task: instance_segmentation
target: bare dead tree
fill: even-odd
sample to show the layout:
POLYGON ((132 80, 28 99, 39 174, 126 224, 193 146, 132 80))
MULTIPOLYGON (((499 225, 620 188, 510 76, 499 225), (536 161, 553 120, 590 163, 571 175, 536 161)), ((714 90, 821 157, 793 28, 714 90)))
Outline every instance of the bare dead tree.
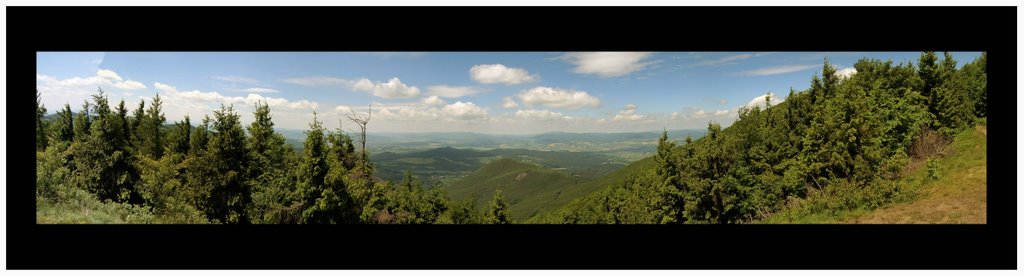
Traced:
POLYGON ((372 115, 372 103, 368 107, 368 113, 365 118, 357 114, 354 109, 350 109, 351 114, 346 117, 353 122, 359 127, 361 150, 361 158, 360 167, 362 172, 365 173, 366 171, 366 164, 368 158, 366 148, 366 131, 367 125, 372 115))

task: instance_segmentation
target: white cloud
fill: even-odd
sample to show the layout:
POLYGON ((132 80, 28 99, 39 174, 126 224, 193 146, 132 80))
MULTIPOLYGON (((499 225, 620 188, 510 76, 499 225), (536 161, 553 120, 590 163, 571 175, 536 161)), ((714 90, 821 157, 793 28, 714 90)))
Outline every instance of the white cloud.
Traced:
POLYGON ((773 93, 769 92, 767 93, 753 98, 749 103, 744 106, 747 108, 752 108, 758 106, 763 110, 765 106, 766 102, 766 97, 770 97, 770 101, 772 106, 776 105, 783 102, 785 100, 773 93))
POLYGON ((280 91, 273 89, 269 88, 253 87, 255 88, 250 88, 244 89, 241 91, 252 93, 276 93, 280 91))
POLYGON ((530 74, 526 69, 507 67, 501 64, 482 64, 480 65, 474 65, 470 70, 470 75, 472 79, 478 82, 486 84, 501 83, 508 85, 530 82, 537 80, 538 77, 530 74))
POLYGON ((453 118, 465 120, 469 120, 482 118, 486 116, 487 112, 482 108, 476 105, 471 102, 463 102, 459 101, 459 102, 445 106, 442 110, 445 114, 453 118))
POLYGON ((94 81, 97 85, 101 84, 106 85, 111 85, 117 88, 128 90, 133 90, 144 89, 147 87, 139 82, 130 80, 126 81, 114 71, 106 69, 99 69, 96 74, 94 81))
POLYGON ((439 106, 443 106, 447 104, 446 102, 435 95, 427 97, 426 97, 422 99, 422 103, 425 105, 430 106, 435 106, 435 107, 439 106))
POLYGON ((112 82, 123 81, 123 80, 118 74, 111 70, 103 69, 99 69, 96 75, 100 78, 104 80, 110 81, 112 82))
POLYGON ((720 102, 718 103, 722 104, 726 104, 727 102, 727 100, 723 99, 718 101, 720 102))
POLYGON ((283 80, 287 83, 309 86, 334 86, 345 87, 355 91, 368 92, 375 96, 388 99, 395 98, 411 98, 420 96, 420 89, 414 86, 409 86, 401 82, 399 78, 395 77, 384 83, 375 83, 365 78, 361 78, 357 80, 350 80, 332 77, 307 77, 305 78, 294 78, 283 80))
POLYGON ((594 74, 604 78, 622 76, 642 69, 658 61, 644 61, 654 53, 647 52, 578 52, 576 53, 568 53, 558 58, 576 65, 573 72, 584 74, 594 74))
POLYGON ((417 103, 382 105, 374 105, 375 115, 385 120, 405 122, 412 121, 435 121, 458 122, 477 122, 487 119, 487 111, 471 102, 463 102, 459 101, 452 104, 442 105, 428 105, 425 100, 417 103))
POLYGON ((461 87, 441 85, 427 87, 427 94, 447 98, 456 98, 473 95, 481 91, 475 89, 471 87, 461 87))
POLYGON ((254 79, 236 76, 213 76, 212 79, 228 82, 236 83, 251 84, 256 84, 260 82, 254 79))
POLYGON ((559 112, 554 112, 547 110, 519 110, 515 113, 515 117, 522 120, 541 121, 564 120, 572 120, 573 117, 564 115, 559 112))
POLYGON ((753 70, 745 71, 738 73, 738 75, 751 76, 763 76, 781 74, 789 73, 811 69, 822 66, 821 65, 811 64, 805 65, 784 65, 761 68, 753 70))
POLYGON ((719 111, 715 111, 714 115, 719 116, 730 114, 728 113, 731 111, 727 110, 717 110, 719 111))
POLYGON ((706 118, 708 115, 709 114, 702 109, 701 109, 693 112, 690 116, 692 118, 706 118))
POLYGON ((654 118, 647 115, 636 114, 637 106, 634 104, 628 104, 611 120, 616 122, 621 121, 634 121, 649 120, 654 118))
POLYGON ((842 78, 848 78, 853 75, 857 73, 857 69, 851 67, 849 68, 838 69, 836 74, 842 78))
POLYGON ((130 81, 119 82, 112 84, 116 87, 122 89, 128 90, 132 90, 145 89, 146 87, 145 85, 139 82, 135 81, 132 81, 128 80, 130 81))
MULTIPOLYGON (((66 79, 59 79, 55 77, 41 74, 36 74, 36 87, 41 95, 41 99, 46 106, 56 107, 68 103, 77 108, 78 105, 87 100, 91 100, 91 96, 101 87, 109 93, 118 91, 110 91, 110 87, 122 90, 133 90, 146 89, 145 85, 139 82, 131 80, 126 80, 114 71, 105 69, 99 69, 94 76, 84 77, 74 77, 66 79)), ((125 93, 128 91, 120 91, 120 93, 125 93)))
POLYGON ((289 109, 302 109, 306 110, 315 109, 320 105, 318 103, 306 100, 291 101, 281 98, 265 97, 258 94, 249 94, 245 97, 232 97, 224 96, 215 91, 211 92, 203 92, 198 90, 186 91, 179 91, 173 86, 157 82, 155 82, 154 86, 168 102, 181 101, 185 103, 194 102, 221 103, 225 104, 246 105, 253 105, 259 102, 265 102, 271 107, 289 109))
POLYGON ((353 90, 360 91, 370 92, 374 91, 375 85, 373 82, 368 79, 364 78, 362 78, 358 80, 351 83, 351 87, 353 90))
POLYGON ((399 78, 395 77, 384 83, 379 83, 374 86, 373 95, 378 97, 390 99, 391 98, 407 98, 418 97, 420 94, 420 90, 414 86, 411 87, 401 82, 399 78))
POLYGON ((517 94, 517 96, 525 105, 542 105, 553 108, 577 109, 583 107, 595 107, 600 104, 600 100, 584 91, 570 90, 546 87, 536 87, 517 94))
POLYGON ((504 97, 503 100, 502 107, 508 109, 510 109, 518 107, 518 104, 510 97, 504 97))

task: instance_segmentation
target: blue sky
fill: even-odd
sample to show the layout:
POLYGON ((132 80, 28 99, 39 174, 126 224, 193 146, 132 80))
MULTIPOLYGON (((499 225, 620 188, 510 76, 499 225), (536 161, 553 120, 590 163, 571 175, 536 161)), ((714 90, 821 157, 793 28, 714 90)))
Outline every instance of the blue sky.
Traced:
MULTIPOLYGON (((181 120, 187 113, 194 122, 222 104, 232 104, 240 111, 244 123, 252 122, 252 105, 257 101, 268 101, 278 128, 306 129, 315 111, 328 128, 338 128, 338 121, 351 112, 366 113, 368 104, 374 106, 369 132, 464 131, 486 133, 527 134, 554 131, 583 132, 617 132, 706 127, 709 120, 729 125, 736 117, 736 109, 757 100, 770 91, 784 97, 791 87, 800 91, 809 87, 811 76, 819 74, 825 56, 844 73, 853 73, 852 64, 864 57, 900 62, 917 60, 920 52, 652 52, 573 53, 551 52, 113 52, 37 52, 37 86, 51 114, 68 102, 76 112, 97 87, 102 87, 115 102, 123 98, 131 108, 159 93, 165 102, 164 111, 169 121, 181 120)), ((980 53, 953 53, 960 65, 975 59, 980 53)))

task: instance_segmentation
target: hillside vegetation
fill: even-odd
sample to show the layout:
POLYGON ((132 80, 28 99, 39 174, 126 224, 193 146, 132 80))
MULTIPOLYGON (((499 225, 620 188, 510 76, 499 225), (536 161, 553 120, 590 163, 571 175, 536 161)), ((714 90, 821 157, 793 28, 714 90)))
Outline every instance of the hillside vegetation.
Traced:
POLYGON ((628 173, 649 162, 650 158, 645 159, 630 166, 594 179, 589 179, 546 168, 540 166, 506 158, 501 158, 493 161, 469 175, 446 187, 450 195, 455 199, 473 198, 479 203, 485 201, 500 188, 509 204, 514 218, 520 222, 528 220, 537 214, 563 206, 573 200, 596 191, 602 188, 622 182, 628 173))
POLYGON ((427 188, 439 183, 452 183, 468 175, 493 160, 505 158, 538 165, 549 169, 561 171, 569 175, 586 179, 594 178, 611 172, 625 166, 604 155, 590 152, 548 151, 543 151, 519 149, 502 149, 484 150, 462 149, 446 147, 422 151, 405 153, 384 152, 371 157, 377 168, 375 175, 387 180, 398 181, 403 177, 404 171, 412 171, 414 176, 423 180, 427 188))
MULTIPOLYGON (((36 202, 38 223, 130 223, 323 224, 356 223, 406 224, 607 223, 849 223, 985 223, 985 123, 987 115, 987 53, 959 68, 948 52, 942 60, 933 52, 924 52, 915 64, 867 59, 858 60, 851 75, 840 75, 826 58, 822 71, 805 91, 791 90, 783 103, 740 109, 738 120, 726 129, 711 121, 700 139, 672 137, 663 131, 654 155, 620 169, 596 166, 573 171, 569 163, 607 165, 600 159, 554 153, 507 154, 520 159, 476 160, 485 165, 456 183, 425 188, 412 170, 403 172, 401 181, 374 177, 381 166, 371 161, 371 153, 341 130, 327 131, 314 114, 300 151, 294 150, 274 128, 267 103, 257 104, 254 123, 244 126, 233 106, 223 106, 194 127, 188 117, 167 127, 159 94, 130 111, 123 100, 113 108, 102 89, 85 102, 81 113, 72 113, 68 104, 49 121, 37 90, 36 139, 36 202)), ((443 148, 425 156, 405 156, 393 160, 412 165, 431 165, 437 155, 474 159, 479 153, 443 148)))
MULTIPOLYGON (((957 167, 938 160, 947 141, 986 119, 986 54, 958 69, 950 53, 940 62, 933 52, 924 52, 916 66, 864 59, 855 64, 856 73, 847 77, 838 75, 835 68, 826 61, 820 78, 815 76, 808 91, 791 91, 783 103, 772 106, 769 99, 761 106, 741 110, 739 120, 725 130, 712 121, 704 138, 679 144, 669 140, 666 133, 660 139, 654 165, 635 172, 622 184, 606 188, 533 221, 542 223, 746 223, 762 221, 801 222, 840 220, 849 210, 875 210, 913 198, 915 181, 904 177, 907 172, 918 172, 923 163, 932 181, 948 170, 957 187, 937 185, 923 190, 923 201, 880 210, 865 217, 864 221, 922 221, 956 221, 952 219, 929 219, 913 210, 927 206, 957 218, 957 212, 980 212, 979 204, 952 200, 951 191, 962 189, 976 198, 985 188, 984 167, 957 167)), ((951 164, 967 161, 953 157, 951 164)), ((962 141, 971 141, 970 137, 956 137, 962 141)))

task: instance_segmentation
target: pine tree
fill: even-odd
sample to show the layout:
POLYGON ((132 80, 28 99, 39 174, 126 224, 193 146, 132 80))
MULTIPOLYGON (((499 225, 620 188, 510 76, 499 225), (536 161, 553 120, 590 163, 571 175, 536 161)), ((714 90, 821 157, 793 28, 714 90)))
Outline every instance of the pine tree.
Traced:
POLYGON ((322 124, 316 118, 316 114, 314 111, 314 119, 307 132, 307 137, 304 143, 303 159, 298 169, 299 187, 298 191, 300 195, 303 209, 300 221, 302 223, 321 224, 328 223, 332 224, 344 222, 343 217, 344 213, 342 207, 346 204, 344 196, 344 190, 337 190, 340 185, 329 185, 326 178, 331 169, 328 162, 329 158, 327 154, 328 149, 322 124))
POLYGON ((142 152, 143 137, 144 137, 143 133, 140 129, 142 123, 145 118, 145 101, 141 98, 137 109, 133 110, 129 124, 129 132, 131 136, 130 142, 137 152, 142 152))
MULTIPOLYGON (((246 140, 245 132, 241 126, 240 117, 231 106, 222 105, 220 109, 215 111, 206 154, 213 163, 206 165, 213 168, 217 175, 210 192, 210 208, 207 212, 207 216, 212 219, 217 219, 223 222, 243 224, 249 222, 246 213, 246 208, 251 201, 251 191, 247 184, 246 174, 249 166, 249 155, 245 148, 246 140)), ((155 99, 153 106, 159 106, 155 99)))
POLYGON ((502 191, 500 188, 496 190, 494 197, 490 203, 489 208, 485 216, 485 222, 489 224, 512 224, 512 216, 510 207, 504 199, 502 191))
POLYGON ((191 133, 191 136, 189 140, 189 154, 196 156, 201 156, 206 152, 209 140, 210 124, 210 118, 208 115, 203 117, 202 124, 196 127, 195 131, 191 133))
POLYGON ((176 122, 174 127, 170 133, 168 133, 167 146, 165 153, 171 153, 180 155, 184 155, 188 154, 190 146, 191 131, 192 125, 191 127, 189 116, 186 115, 183 121, 176 122))
MULTIPOLYGON (((141 199, 135 187, 140 177, 136 167, 132 164, 133 156, 126 148, 123 140, 123 135, 120 131, 121 126, 116 115, 111 113, 107 97, 101 88, 97 93, 92 96, 94 104, 91 109, 96 116, 91 120, 88 135, 80 136, 79 141, 74 153, 79 185, 96 194, 101 199, 109 199, 121 202, 141 203, 141 199)), ((79 137, 78 132, 74 136, 79 137)))
POLYGON ((253 202, 250 216, 255 223, 285 223, 294 222, 295 214, 289 208, 294 200, 293 196, 295 187, 294 181, 290 178, 288 169, 290 165, 289 156, 293 153, 286 146, 283 136, 275 131, 268 103, 263 102, 256 103, 255 120, 248 128, 249 138, 246 145, 252 161, 250 172, 251 177, 249 186, 253 189, 253 202))
POLYGON ((65 104, 64 108, 57 112, 57 117, 51 125, 48 134, 48 142, 51 144, 62 143, 66 143, 70 144, 74 139, 74 131, 73 129, 74 121, 69 104, 65 104))
POLYGON ((153 100, 143 119, 139 128, 141 132, 143 154, 155 159, 159 159, 163 155, 164 145, 162 128, 166 120, 162 111, 162 102, 159 95, 156 95, 153 100))
POLYGON ((922 53, 918 63, 919 75, 922 81, 921 95, 925 97, 929 112, 936 114, 934 95, 933 90, 941 85, 942 79, 941 80, 942 74, 941 69, 937 63, 938 59, 934 51, 927 51, 922 53))
POLYGON ((36 128, 36 148, 38 152, 46 149, 47 145, 47 126, 43 120, 43 116, 45 116, 47 110, 41 101, 41 94, 37 89, 37 93, 36 128))
POLYGON ((657 174, 664 179, 668 183, 673 185, 677 182, 679 175, 678 167, 679 165, 673 153, 675 149, 676 145, 674 142, 668 140, 667 134, 667 130, 663 130, 661 137, 659 138, 657 150, 655 157, 655 160, 658 165, 657 174))
POLYGON ((935 124, 940 133, 950 137, 960 130, 973 123, 975 111, 976 102, 970 99, 971 94, 976 94, 971 92, 975 82, 974 76, 969 76, 966 72, 956 69, 956 62, 949 52, 944 52, 945 57, 941 65, 941 75, 942 81, 940 85, 933 89, 933 113, 936 119, 935 124))
POLYGON ((131 123, 127 113, 129 111, 126 109, 124 100, 122 99, 119 103, 116 110, 117 114, 117 121, 119 125, 118 131, 121 137, 119 142, 124 143, 118 147, 126 147, 130 148, 132 136, 131 123))
POLYGON ((82 141, 86 140, 89 135, 90 127, 92 119, 90 113, 90 103, 85 100, 82 110, 75 116, 75 120, 73 125, 74 129, 74 137, 75 141, 82 141))

